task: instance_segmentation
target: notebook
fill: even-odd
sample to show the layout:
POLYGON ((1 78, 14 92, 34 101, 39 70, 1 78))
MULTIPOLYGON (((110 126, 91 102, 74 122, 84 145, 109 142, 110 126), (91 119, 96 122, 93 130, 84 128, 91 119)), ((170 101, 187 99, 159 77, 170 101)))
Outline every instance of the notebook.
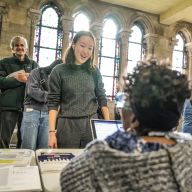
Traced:
POLYGON ((112 134, 118 130, 122 130, 123 132, 123 125, 121 121, 119 120, 108 120, 96 119, 92 119, 90 120, 91 126, 91 128, 93 139, 96 139, 103 140, 108 136, 112 134))
POLYGON ((1 166, 0 169, 0 192, 19 192, 38 191, 42 191, 42 188, 40 179, 39 170, 37 166, 30 166, 16 167, 12 165, 8 165, 10 166, 1 166))

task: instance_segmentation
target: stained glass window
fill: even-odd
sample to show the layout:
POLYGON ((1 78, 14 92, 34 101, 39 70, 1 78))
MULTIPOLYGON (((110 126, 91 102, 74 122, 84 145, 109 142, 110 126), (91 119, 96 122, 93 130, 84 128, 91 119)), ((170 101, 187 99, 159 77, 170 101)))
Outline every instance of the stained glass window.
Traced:
POLYGON ((49 65, 56 59, 61 58, 62 45, 62 41, 63 35, 62 26, 60 21, 61 15, 61 13, 57 7, 52 3, 47 5, 46 5, 41 8, 42 14, 41 18, 39 22, 36 27, 35 34, 34 42, 33 59, 38 62, 41 67, 44 67, 49 65))
POLYGON ((119 44, 117 40, 117 26, 113 19, 109 18, 105 20, 103 30, 102 37, 100 43, 100 48, 101 48, 99 56, 99 66, 103 79, 104 85, 108 99, 113 100, 115 96, 116 92, 115 86, 117 81, 118 81, 119 65, 119 44))
POLYGON ((172 69, 175 70, 176 70, 183 73, 185 71, 183 70, 187 68, 187 60, 185 44, 185 40, 184 35, 180 32, 176 34, 176 45, 174 47, 172 59, 172 69))
POLYGON ((137 62, 143 59, 143 47, 142 49, 143 34, 141 26, 137 24, 136 24, 131 28, 132 32, 130 38, 129 36, 128 49, 128 59, 127 72, 131 74, 134 68, 137 64, 137 62))
POLYGON ((77 32, 83 30, 88 31, 90 26, 90 20, 88 16, 82 12, 78 12, 80 13, 77 13, 73 15, 74 19, 74 23, 73 28, 70 34, 70 40, 72 40, 72 39, 77 32))

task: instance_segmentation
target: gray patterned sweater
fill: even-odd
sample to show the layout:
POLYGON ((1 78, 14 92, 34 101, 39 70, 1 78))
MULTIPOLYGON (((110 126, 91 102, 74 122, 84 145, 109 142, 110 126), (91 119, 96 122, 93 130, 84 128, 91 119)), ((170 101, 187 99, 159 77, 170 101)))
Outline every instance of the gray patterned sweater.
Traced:
POLYGON ((157 151, 142 153, 144 154, 127 153, 110 148, 105 141, 94 141, 88 145, 84 153, 72 160, 62 172, 60 180, 62 192, 130 192, 192 192, 192 142, 190 141, 179 143, 171 147, 165 147, 157 151))

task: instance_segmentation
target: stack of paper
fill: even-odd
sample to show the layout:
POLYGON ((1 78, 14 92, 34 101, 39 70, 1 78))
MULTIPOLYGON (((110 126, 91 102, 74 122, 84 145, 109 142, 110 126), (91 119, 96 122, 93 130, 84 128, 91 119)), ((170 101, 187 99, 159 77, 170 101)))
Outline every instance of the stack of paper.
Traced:
POLYGON ((26 191, 24 192, 31 191, 42 191, 41 183, 40 180, 39 171, 37 166, 18 167, 10 166, 3 166, 5 167, 0 167, 0 191, 3 192, 19 192, 26 191))
POLYGON ((0 149, 0 166, 10 165, 19 166, 29 166, 31 162, 33 155, 34 157, 34 152, 33 150, 25 149, 0 149))
POLYGON ((13 192, 42 191, 39 172, 38 166, 30 166, 32 162, 33 159, 35 159, 35 154, 33 150, 25 149, 0 149, 0 192, 13 192))
POLYGON ((19 74, 21 73, 25 73, 25 71, 23 70, 18 70, 20 71, 16 71, 8 75, 7 77, 15 77, 19 74))

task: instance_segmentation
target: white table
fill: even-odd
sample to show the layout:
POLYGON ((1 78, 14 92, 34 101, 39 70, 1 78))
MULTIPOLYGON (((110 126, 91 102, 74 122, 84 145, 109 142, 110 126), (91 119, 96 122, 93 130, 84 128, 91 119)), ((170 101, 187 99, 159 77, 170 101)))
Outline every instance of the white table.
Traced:
POLYGON ((20 192, 25 191, 23 192, 30 191, 42 191, 41 181, 40 179, 39 170, 37 165, 34 151, 27 149, 0 149, 0 191, 3 192, 20 192))
MULTIPOLYGON (((59 192, 61 191, 60 186, 60 175, 62 168, 60 171, 52 172, 50 171, 42 172, 41 167, 39 164, 40 174, 41 178, 44 192, 59 192)), ((65 153, 71 153, 75 155, 76 156, 82 153, 83 151, 83 149, 40 149, 36 151, 36 158, 42 153, 58 153, 56 152, 65 153)))

